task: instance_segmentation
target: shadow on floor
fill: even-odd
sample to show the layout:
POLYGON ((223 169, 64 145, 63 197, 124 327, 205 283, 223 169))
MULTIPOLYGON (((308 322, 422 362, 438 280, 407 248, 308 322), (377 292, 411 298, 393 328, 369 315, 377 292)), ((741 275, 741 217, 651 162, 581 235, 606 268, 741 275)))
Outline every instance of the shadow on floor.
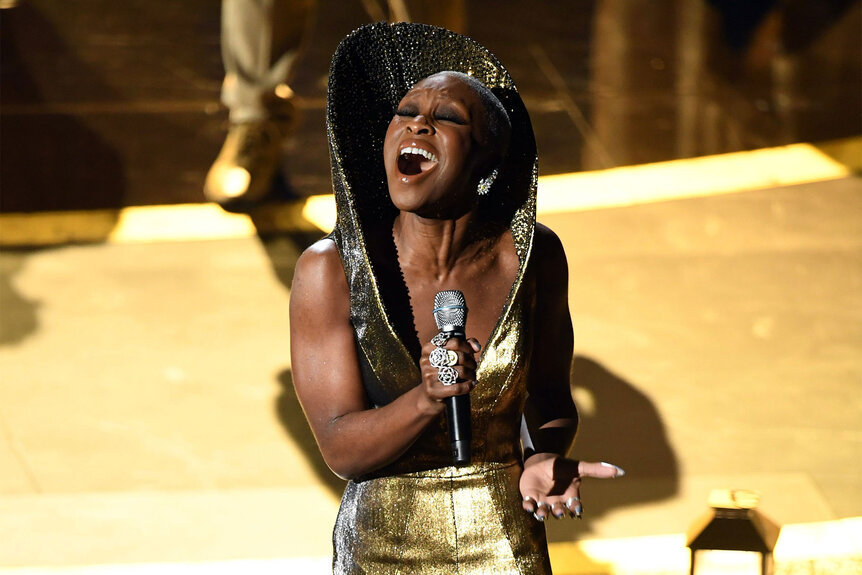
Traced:
POLYGON ((18 290, 15 284, 15 278, 26 266, 28 259, 28 252, 13 251, 0 253, 0 318, 0 346, 17 344, 33 334, 38 330, 39 326, 38 312, 41 302, 29 299, 18 290))
POLYGON ((280 422, 291 439, 301 448, 314 472, 321 483, 335 495, 340 497, 344 489, 346 482, 334 474, 328 467, 322 457, 306 418, 295 392, 291 372, 288 368, 278 374, 281 391, 276 401, 276 410, 280 422))
MULTIPOLYGON (((285 367, 276 377, 281 391, 276 400, 275 409, 280 423, 291 441, 299 446, 321 484, 331 490, 334 495, 340 497, 346 482, 335 475, 324 462, 295 392, 291 370, 285 367)), ((289 291, 293 280, 296 262, 301 252, 321 237, 321 232, 300 233, 258 234, 276 276, 285 289, 289 291)), ((261 222, 255 222, 261 230, 261 222)), ((253 221, 256 214, 252 214, 253 221)))
POLYGON ((592 358, 576 356, 571 369, 574 394, 579 403, 580 425, 572 456, 589 461, 608 461, 626 469, 626 476, 619 480, 586 480, 581 490, 585 509, 583 521, 554 523, 549 535, 550 541, 568 541, 581 538, 590 530, 593 522, 612 510, 671 498, 679 492, 679 468, 675 453, 668 440, 660 414, 650 399, 633 385, 613 373, 592 358))

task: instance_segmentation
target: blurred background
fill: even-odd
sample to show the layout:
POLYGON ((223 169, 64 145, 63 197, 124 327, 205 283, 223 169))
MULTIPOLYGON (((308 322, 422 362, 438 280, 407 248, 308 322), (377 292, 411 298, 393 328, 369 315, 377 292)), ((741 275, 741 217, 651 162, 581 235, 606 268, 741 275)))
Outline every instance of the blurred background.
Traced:
MULTIPOLYGON (((684 534, 716 488, 759 492, 759 508, 790 537, 776 553, 776 571, 787 573, 862 573, 862 113, 862 4, 857 0, 576 0, 467 0, 453 3, 456 26, 492 50, 515 78, 532 118, 540 155, 539 219, 559 233, 568 254, 576 348, 571 383, 583 417, 574 456, 617 463, 628 471, 625 479, 584 485, 585 520, 548 524, 556 573, 688 573, 684 534)), ((293 266, 300 251, 326 233, 330 214, 314 218, 310 209, 331 192, 324 114, 328 61, 346 33, 388 13, 372 0, 318 0, 291 86, 301 121, 282 145, 273 203, 249 215, 227 213, 204 199, 203 182, 228 130, 228 112, 218 99, 224 75, 220 49, 219 1, 4 0, 0 2, 0 554, 0 573, 169 571, 326 573, 332 524, 343 484, 322 463, 292 389, 287 309, 293 266)))

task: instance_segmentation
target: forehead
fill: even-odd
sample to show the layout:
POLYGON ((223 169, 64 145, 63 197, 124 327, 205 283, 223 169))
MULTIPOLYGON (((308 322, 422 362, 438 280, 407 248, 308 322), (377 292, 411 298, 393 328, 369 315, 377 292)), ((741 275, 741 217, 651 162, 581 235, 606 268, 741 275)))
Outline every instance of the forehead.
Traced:
POLYGON ((471 107, 480 103, 481 99, 475 88, 456 75, 443 72, 428 77, 417 83, 414 87, 410 89, 405 97, 416 96, 428 96, 461 101, 471 107))

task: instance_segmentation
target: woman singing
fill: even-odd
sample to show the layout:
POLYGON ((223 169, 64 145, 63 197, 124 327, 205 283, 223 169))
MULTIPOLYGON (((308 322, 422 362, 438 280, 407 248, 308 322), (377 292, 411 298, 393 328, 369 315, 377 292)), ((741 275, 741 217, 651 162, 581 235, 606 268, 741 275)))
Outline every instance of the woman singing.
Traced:
POLYGON ((616 477, 623 471, 613 465, 566 460, 579 421, 568 383, 574 340, 567 300, 567 266, 562 245, 552 231, 535 223, 536 149, 529 117, 508 73, 490 52, 466 37, 421 24, 380 24, 362 27, 343 40, 332 60, 327 103, 327 121, 338 217, 334 232, 308 249, 297 262, 290 303, 292 369, 296 390, 327 465, 348 481, 334 531, 335 573, 551 573, 542 521, 545 517, 581 516, 580 485, 582 477, 616 477), (444 406, 446 398, 469 393, 472 456, 468 465, 454 465, 444 406), (433 312, 436 293, 446 290, 461 290, 468 306, 464 339, 439 335, 433 312))

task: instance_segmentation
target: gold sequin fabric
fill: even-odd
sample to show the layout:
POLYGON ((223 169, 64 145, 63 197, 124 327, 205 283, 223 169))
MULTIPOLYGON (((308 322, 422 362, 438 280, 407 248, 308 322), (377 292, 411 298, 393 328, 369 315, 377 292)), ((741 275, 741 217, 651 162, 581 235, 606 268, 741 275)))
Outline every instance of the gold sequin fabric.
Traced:
POLYGON ((347 484, 333 535, 335 573, 409 574, 550 574, 544 526, 522 510, 518 484, 521 468, 519 441, 520 418, 526 398, 526 376, 532 342, 532 307, 534 286, 527 272, 534 228, 537 163, 535 142, 528 114, 508 72, 488 50, 466 37, 429 25, 378 23, 359 28, 341 42, 331 62, 327 100, 327 129, 338 217, 332 239, 336 242, 350 290, 350 311, 364 383, 371 404, 381 407, 419 383, 419 368, 396 330, 381 293, 380 282, 368 250, 370 236, 383 230, 390 234, 395 209, 389 199, 381 152, 386 128, 401 98, 416 82, 439 71, 452 70, 471 74, 491 89, 506 108, 512 124, 511 144, 490 192, 480 198, 478 212, 481 218, 502 224, 511 230, 521 265, 503 312, 479 360, 476 388, 471 392, 472 458, 470 466, 454 467, 444 418, 429 426, 397 462, 347 484))

